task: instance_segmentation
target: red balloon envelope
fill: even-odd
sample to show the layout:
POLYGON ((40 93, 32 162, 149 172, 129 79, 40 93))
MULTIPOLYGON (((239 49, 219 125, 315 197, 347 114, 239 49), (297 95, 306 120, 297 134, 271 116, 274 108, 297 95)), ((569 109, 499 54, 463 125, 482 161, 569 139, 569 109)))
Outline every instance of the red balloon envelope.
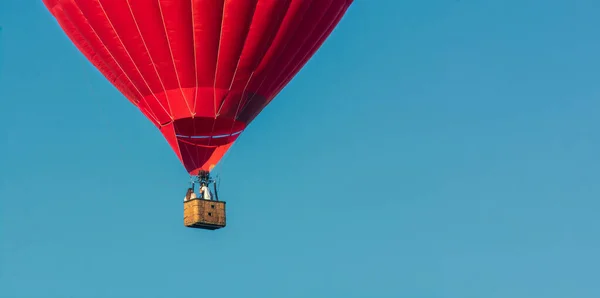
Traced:
POLYGON ((200 169, 211 170, 248 125, 293 77, 317 50, 335 27, 351 4, 351 0, 42 0, 73 43, 106 78, 149 119, 158 127, 188 172, 194 176, 200 169))

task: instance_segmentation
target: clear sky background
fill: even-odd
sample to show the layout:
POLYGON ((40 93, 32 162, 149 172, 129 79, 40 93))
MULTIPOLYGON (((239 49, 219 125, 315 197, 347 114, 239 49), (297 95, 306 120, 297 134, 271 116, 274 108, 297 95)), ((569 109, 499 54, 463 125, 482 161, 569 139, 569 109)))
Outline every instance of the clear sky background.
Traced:
POLYGON ((39 0, 0 0, 1 52, 0 101, 0 298, 109 297, 322 297, 565 298, 600 297, 600 182, 600 99, 600 17, 598 0, 374 0, 356 1, 324 46, 269 107, 254 121, 216 170, 221 178, 220 197, 228 202, 228 227, 214 232, 184 228, 182 201, 189 177, 160 133, 97 72, 71 44, 39 0))

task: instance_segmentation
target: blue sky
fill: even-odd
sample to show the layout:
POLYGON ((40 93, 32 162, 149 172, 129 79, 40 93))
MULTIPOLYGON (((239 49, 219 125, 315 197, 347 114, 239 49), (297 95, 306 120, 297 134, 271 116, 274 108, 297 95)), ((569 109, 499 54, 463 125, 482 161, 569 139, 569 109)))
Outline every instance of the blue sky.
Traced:
POLYGON ((416 1, 356 1, 324 46, 278 97, 250 126, 217 169, 222 181, 220 197, 228 202, 228 227, 215 232, 183 228, 182 202, 189 177, 159 132, 98 73, 69 42, 39 1, 0 0, 0 117, 0 297, 188 297, 194 295, 221 297, 457 297, 515 298, 600 297, 599 215, 600 127, 600 41, 598 37, 600 2, 592 0, 416 1))

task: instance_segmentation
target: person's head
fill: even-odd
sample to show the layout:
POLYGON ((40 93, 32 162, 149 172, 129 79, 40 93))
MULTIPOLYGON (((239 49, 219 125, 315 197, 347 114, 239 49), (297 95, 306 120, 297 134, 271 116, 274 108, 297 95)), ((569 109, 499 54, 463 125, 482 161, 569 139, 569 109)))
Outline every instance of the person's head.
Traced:
POLYGON ((206 186, 206 183, 202 182, 201 184, 201 188, 202 187, 206 186))
POLYGON ((193 193, 193 189, 192 188, 188 188, 186 195, 188 195, 188 196, 192 194, 193 193))

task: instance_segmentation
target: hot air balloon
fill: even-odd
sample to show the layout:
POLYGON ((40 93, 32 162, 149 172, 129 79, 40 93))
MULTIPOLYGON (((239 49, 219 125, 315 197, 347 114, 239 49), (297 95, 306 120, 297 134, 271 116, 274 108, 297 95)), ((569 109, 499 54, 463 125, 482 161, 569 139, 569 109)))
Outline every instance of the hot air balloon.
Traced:
MULTIPOLYGON (((211 183, 210 172, 250 123, 278 94, 320 47, 344 15, 353 0, 97 0, 42 0, 64 32, 84 56, 134 105, 158 128, 188 173, 193 176, 198 175, 200 182, 211 183)), ((197 226, 201 228, 219 228, 225 225, 224 202, 213 200, 192 200, 189 209, 197 214, 184 221, 186 226, 197 226)))

